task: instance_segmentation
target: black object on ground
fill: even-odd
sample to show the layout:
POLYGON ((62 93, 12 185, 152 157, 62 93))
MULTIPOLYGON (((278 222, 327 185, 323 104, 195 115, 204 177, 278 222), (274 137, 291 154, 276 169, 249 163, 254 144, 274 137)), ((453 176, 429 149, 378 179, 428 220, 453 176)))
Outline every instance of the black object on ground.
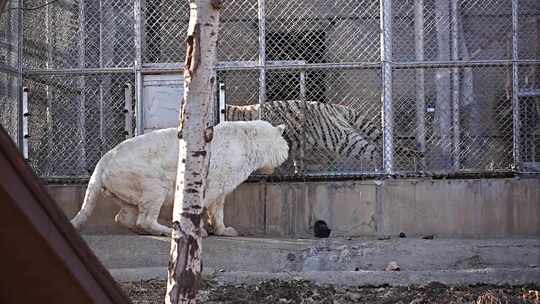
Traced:
POLYGON ((321 220, 319 220, 315 222, 314 229, 314 236, 318 238, 327 238, 330 236, 331 230, 332 229, 329 229, 325 221, 321 220))

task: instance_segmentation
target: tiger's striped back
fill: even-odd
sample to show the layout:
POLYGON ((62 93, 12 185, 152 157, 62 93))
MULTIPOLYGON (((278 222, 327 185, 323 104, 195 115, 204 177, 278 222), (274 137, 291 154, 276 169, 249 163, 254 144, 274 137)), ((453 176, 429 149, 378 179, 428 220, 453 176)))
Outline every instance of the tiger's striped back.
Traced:
POLYGON ((308 101, 290 100, 292 101, 273 101, 262 104, 242 106, 226 105, 226 120, 249 120, 261 118, 275 124, 286 123, 286 130, 284 136, 291 149, 291 158, 296 158, 301 150, 320 154, 325 151, 324 155, 318 155, 320 159, 327 159, 334 163, 342 163, 346 166, 355 164, 360 160, 368 160, 372 163, 370 167, 378 167, 375 163, 378 158, 377 140, 381 139, 377 126, 366 125, 369 121, 366 115, 362 115, 353 109, 345 106, 308 101))
POLYGON ((345 119, 356 129, 363 135, 375 143, 380 143, 382 138, 382 134, 380 124, 378 120, 379 118, 371 113, 358 111, 358 110, 351 107, 340 105, 335 104, 330 106, 335 108, 338 112, 342 114, 345 119))

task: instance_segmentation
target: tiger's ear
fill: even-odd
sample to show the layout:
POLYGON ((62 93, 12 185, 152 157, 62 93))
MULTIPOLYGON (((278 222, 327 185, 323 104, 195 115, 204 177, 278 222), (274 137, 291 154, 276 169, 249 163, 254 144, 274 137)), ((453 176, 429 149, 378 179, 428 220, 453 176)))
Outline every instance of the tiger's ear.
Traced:
POLYGON ((276 127, 276 129, 277 127, 280 132, 280 134, 283 134, 284 131, 286 126, 284 125, 286 124, 281 124, 276 127))

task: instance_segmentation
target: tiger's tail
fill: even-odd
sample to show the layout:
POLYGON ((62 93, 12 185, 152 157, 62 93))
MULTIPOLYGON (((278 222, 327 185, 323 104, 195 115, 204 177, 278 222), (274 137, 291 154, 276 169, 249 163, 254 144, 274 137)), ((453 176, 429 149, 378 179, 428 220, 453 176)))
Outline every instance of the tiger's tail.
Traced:
POLYGON ((97 202, 98 196, 102 189, 102 183, 101 176, 102 166, 101 160, 97 165, 89 181, 84 200, 82 206, 80 210, 77 214, 71 221, 72 225, 77 229, 81 227, 87 220, 95 208, 97 202))

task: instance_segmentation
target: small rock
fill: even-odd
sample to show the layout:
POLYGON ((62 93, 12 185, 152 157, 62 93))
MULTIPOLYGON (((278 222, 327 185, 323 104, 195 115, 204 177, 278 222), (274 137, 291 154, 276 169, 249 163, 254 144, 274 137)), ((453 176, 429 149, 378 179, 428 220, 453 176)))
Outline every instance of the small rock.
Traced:
POLYGON ((389 263, 385 269, 387 271, 400 271, 400 266, 396 263, 398 262, 393 261, 389 262, 389 263))
POLYGON ((352 292, 347 292, 347 298, 348 296, 349 300, 354 301, 359 301, 362 297, 362 295, 358 293, 352 292))
POLYGON ((288 253, 286 259, 291 262, 295 260, 295 255, 292 253, 288 253))
POLYGON ((337 247, 334 249, 338 251, 343 251, 347 249, 348 246, 346 245, 342 245, 337 247))
POLYGON ((434 239, 434 235, 432 234, 430 235, 426 235, 421 238, 423 239, 430 240, 434 239))
POLYGON ((355 271, 359 271, 360 270, 359 267, 355 267, 355 271))
POLYGON ((423 303, 424 299, 423 301, 423 298, 417 298, 413 300, 408 304, 418 304, 423 303))
POLYGON ((381 240, 387 240, 391 239, 391 236, 387 235, 383 235, 385 236, 380 236, 376 239, 381 240))
POLYGON ((383 298, 387 298, 391 297, 393 293, 391 289, 388 290, 383 293, 380 297, 383 298))
POLYGON ((399 235, 400 238, 406 238, 406 234, 403 232, 402 231, 399 235))

